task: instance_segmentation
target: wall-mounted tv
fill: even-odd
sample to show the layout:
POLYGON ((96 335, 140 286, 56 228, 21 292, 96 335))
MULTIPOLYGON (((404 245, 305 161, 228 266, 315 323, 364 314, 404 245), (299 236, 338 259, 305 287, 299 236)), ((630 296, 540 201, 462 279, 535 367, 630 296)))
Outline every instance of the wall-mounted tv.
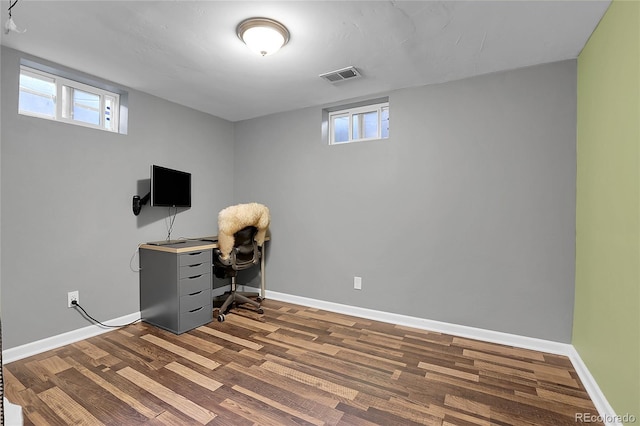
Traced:
POLYGON ((172 169, 155 165, 151 165, 151 206, 178 207, 191 207, 191 174, 187 172, 172 169))

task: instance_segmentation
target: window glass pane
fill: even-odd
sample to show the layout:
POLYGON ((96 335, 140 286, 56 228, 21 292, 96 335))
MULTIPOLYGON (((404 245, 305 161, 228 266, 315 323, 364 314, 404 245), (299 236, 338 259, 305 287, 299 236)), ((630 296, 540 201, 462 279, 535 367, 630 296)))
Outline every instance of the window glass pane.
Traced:
POLYGON ((55 84, 53 80, 45 77, 39 77, 32 75, 22 73, 20 77, 20 88, 23 90, 29 90, 35 93, 40 93, 44 95, 48 95, 52 96, 55 95, 55 84))
POLYGON ((381 120, 381 137, 384 138, 388 138, 389 136, 389 109, 388 107, 384 107, 383 109, 382 107, 381 120))
POLYGON ((356 140, 361 138, 360 133, 361 135, 360 128, 360 119, 359 114, 354 114, 352 117, 352 140, 356 140))
POLYGON ((349 142, 349 116, 339 116, 333 118, 334 143, 349 142))
POLYGON ((375 112, 371 112, 363 114, 364 122, 364 138, 378 138, 378 111, 373 111, 375 112))
POLYGON ((355 141, 357 139, 378 138, 378 114, 376 110, 371 112, 361 113, 353 115, 353 124, 352 136, 355 141))
POLYGON ((96 125, 100 125, 100 96, 98 95, 75 89, 73 90, 73 119, 76 120, 96 125))
POLYGON ((41 78, 23 73, 20 73, 20 80, 19 103, 19 111, 23 112, 40 114, 55 118, 55 95, 56 91, 55 82, 51 79, 41 78))

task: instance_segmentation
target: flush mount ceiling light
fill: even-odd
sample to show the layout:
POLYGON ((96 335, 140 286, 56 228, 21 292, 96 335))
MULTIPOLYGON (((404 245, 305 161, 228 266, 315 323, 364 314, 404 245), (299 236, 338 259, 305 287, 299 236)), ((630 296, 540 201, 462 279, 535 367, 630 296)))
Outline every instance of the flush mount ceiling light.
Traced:
POLYGON ((271 19, 258 17, 254 17, 243 21, 237 26, 237 35, 249 48, 263 56, 270 55, 276 52, 289 41, 290 35, 286 27, 277 21, 271 19))

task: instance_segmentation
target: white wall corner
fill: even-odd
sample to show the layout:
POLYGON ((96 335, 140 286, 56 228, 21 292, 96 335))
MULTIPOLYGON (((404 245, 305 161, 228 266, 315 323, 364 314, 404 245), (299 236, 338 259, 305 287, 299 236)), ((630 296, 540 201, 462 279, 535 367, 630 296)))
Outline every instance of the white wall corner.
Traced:
POLYGON ((586 365, 573 345, 572 344, 568 356, 572 363, 580 379, 596 408, 601 418, 600 420, 608 426, 623 426, 622 419, 615 412, 598 385, 595 379, 591 374, 586 365))

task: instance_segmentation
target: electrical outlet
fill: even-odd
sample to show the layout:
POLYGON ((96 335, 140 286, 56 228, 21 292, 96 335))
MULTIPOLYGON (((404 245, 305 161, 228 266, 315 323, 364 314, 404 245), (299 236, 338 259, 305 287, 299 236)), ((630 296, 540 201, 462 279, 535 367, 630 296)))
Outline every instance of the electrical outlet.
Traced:
POLYGON ((357 277, 354 277, 354 289, 361 290, 362 288, 362 279, 363 278, 355 276, 357 277))
POLYGON ((68 292, 68 308, 72 308, 74 306, 71 302, 76 301, 76 303, 79 303, 79 291, 71 291, 73 292, 68 292))

